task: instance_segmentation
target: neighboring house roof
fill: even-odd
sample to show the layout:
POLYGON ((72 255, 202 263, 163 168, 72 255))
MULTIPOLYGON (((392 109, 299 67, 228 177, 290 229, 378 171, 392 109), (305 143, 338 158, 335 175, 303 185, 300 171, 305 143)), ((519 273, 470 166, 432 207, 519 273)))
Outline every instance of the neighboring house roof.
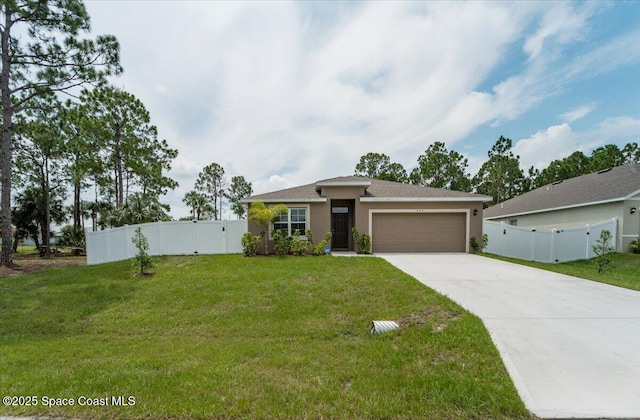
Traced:
POLYGON ((341 186, 345 187, 354 186, 361 186, 365 188, 365 194, 360 197, 362 202, 387 201, 491 201, 490 197, 471 193, 426 187, 355 176, 344 176, 319 181, 314 183, 292 188, 252 196, 240 201, 248 203, 258 200, 269 203, 277 202, 281 203, 292 202, 325 202, 327 198, 320 194, 323 187, 341 186))
POLYGON ((534 213, 620 201, 630 198, 640 193, 640 163, 624 165, 609 169, 549 184, 485 209, 482 216, 486 219, 499 218, 534 213))

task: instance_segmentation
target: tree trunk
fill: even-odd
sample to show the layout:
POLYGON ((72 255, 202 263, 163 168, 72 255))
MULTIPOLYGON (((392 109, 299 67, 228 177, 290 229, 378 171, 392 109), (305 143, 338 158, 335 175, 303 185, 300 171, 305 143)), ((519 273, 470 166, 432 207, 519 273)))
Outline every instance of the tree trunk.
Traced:
POLYGON ((80 200, 81 191, 80 184, 77 180, 74 185, 74 213, 73 217, 74 221, 74 229, 78 229, 82 228, 83 224, 82 210, 81 205, 81 198, 80 200))
POLYGON ((11 101, 11 93, 9 84, 10 74, 10 61, 9 38, 11 26, 11 14, 7 11, 8 5, 5 3, 3 12, 5 16, 4 28, 1 35, 1 52, 2 70, 0 76, 0 86, 2 101, 2 140, 0 156, 0 179, 2 184, 0 201, 1 215, 1 227, 2 249, 0 256, 0 265, 5 266, 10 266, 12 262, 12 231, 11 208, 11 174, 12 158, 11 143, 12 119, 14 111, 11 101))
POLYGON ((120 133, 117 129, 114 133, 115 139, 114 162, 115 167, 116 185, 116 207, 121 208, 124 203, 124 185, 122 165, 121 137, 120 133))
POLYGON ((41 231, 43 239, 43 244, 45 247, 45 252, 44 257, 49 259, 51 255, 50 248, 50 190, 49 179, 48 162, 48 158, 45 158, 44 163, 44 176, 42 188, 43 192, 44 209, 45 211, 43 223, 41 231))

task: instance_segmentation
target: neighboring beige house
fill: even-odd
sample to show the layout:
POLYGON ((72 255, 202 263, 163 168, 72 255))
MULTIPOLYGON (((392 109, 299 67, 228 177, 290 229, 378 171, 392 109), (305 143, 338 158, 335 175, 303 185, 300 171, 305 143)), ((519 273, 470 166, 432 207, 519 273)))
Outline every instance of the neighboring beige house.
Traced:
POLYGON ((620 252, 628 252, 630 243, 640 237, 640 164, 628 164, 613 168, 553 183, 485 209, 484 214, 485 220, 504 222, 523 227, 534 227, 540 229, 582 226, 617 218, 617 238, 616 249, 620 252))
MULTIPOLYGON (((303 186, 252 196, 241 201, 249 204, 258 200, 270 205, 285 204, 290 211, 269 227, 269 238, 273 229, 285 229, 291 235, 296 228, 303 232, 310 228, 315 239, 320 241, 329 230, 333 233, 331 247, 335 250, 356 250, 351 232, 356 226, 360 233, 368 233, 372 238, 372 252, 469 252, 470 237, 481 238, 483 203, 489 201, 491 197, 463 192, 432 188, 354 176, 347 176, 323 180, 303 186)), ((250 221, 249 230, 256 235, 264 228, 250 221)))

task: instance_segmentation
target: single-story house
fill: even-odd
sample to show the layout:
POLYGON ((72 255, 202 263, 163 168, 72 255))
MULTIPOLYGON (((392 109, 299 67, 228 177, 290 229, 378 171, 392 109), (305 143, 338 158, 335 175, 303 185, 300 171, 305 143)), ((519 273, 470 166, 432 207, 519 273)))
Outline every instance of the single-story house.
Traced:
MULTIPOLYGON (((307 228, 311 230, 316 241, 322 239, 326 232, 332 232, 331 248, 335 250, 356 250, 352 235, 352 228, 356 227, 361 234, 368 233, 371 238, 373 252, 470 252, 469 240, 473 237, 480 241, 482 234, 482 221, 483 203, 489 201, 491 197, 463 192, 432 188, 354 176, 344 176, 319 181, 301 186, 248 197, 241 202, 250 204, 258 200, 268 205, 284 204, 289 208, 288 214, 280 216, 276 223, 269 227, 269 239, 274 228, 287 230, 290 236, 297 228, 303 233, 307 228)), ((258 235, 265 227, 249 220, 249 231, 258 235)))
POLYGON ((522 227, 530 227, 540 229, 549 229, 582 226, 617 218, 617 237, 616 250, 620 252, 628 252, 630 243, 640 237, 640 163, 624 165, 549 184, 485 209, 484 214, 485 220, 503 222, 522 227))

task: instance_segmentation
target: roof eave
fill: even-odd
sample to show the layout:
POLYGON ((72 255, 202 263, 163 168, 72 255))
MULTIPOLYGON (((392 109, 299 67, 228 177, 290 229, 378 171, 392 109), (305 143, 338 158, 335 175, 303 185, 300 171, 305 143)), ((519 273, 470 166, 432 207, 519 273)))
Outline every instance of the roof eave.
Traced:
POLYGON ((371 181, 364 180, 362 181, 319 181, 315 183, 316 187, 327 187, 336 186, 345 187, 362 186, 367 187, 371 186, 371 181))
POLYGON ((582 207, 605 204, 623 201, 628 197, 620 197, 612 199, 578 204, 565 206, 535 210, 501 215, 491 216, 486 216, 483 218, 489 220, 493 219, 511 217, 542 213, 562 210, 574 208, 582 207))
POLYGON ((328 198, 322 197, 318 198, 246 198, 239 201, 240 203, 247 204, 252 203, 258 201, 265 203, 313 203, 326 202, 328 198))
POLYGON ((477 197, 360 197, 360 202, 486 202, 491 201, 491 197, 483 196, 479 196, 477 197))

